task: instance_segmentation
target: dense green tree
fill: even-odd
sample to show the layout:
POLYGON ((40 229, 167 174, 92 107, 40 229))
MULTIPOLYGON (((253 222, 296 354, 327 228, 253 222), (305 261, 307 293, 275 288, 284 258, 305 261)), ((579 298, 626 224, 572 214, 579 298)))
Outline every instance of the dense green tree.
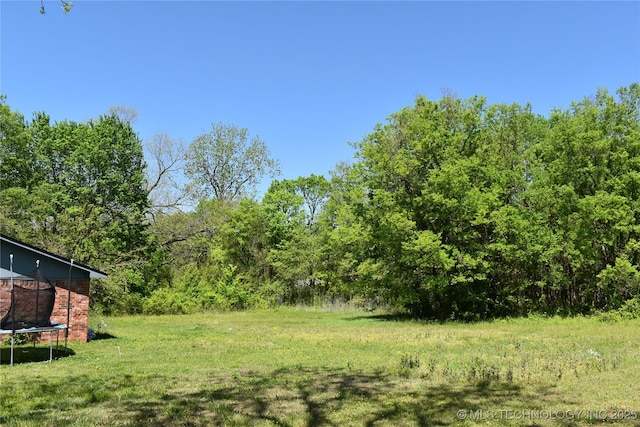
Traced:
POLYGON ((274 181, 264 196, 262 203, 267 220, 267 235, 269 239, 269 261, 273 274, 272 278, 280 283, 285 291, 285 299, 290 302, 302 298, 311 299, 322 296, 326 289, 326 282, 322 280, 324 274, 321 263, 322 253, 320 237, 317 233, 317 224, 319 216, 330 193, 330 183, 322 176, 313 175, 292 180, 274 181))
POLYGON ((308 228, 313 229, 318 221, 320 215, 323 210, 325 205, 331 194, 331 185, 324 176, 313 174, 307 177, 299 177, 294 183, 296 192, 300 194, 304 200, 307 217, 306 224, 308 228))
POLYGON ((266 215, 268 227, 267 231, 270 241, 270 246, 275 249, 289 241, 298 233, 304 229, 305 225, 304 197, 298 193, 295 180, 273 181, 263 198, 262 203, 264 211, 266 215))
POLYGON ((356 172, 355 168, 344 163, 339 163, 333 172, 330 184, 330 195, 319 218, 318 227, 318 235, 321 253, 322 277, 325 283, 329 294, 338 298, 349 299, 354 296, 375 299, 377 292, 373 282, 366 279, 367 275, 362 272, 367 269, 366 256, 373 244, 369 225, 360 220, 360 215, 367 204, 367 193, 362 180, 362 176, 356 172))
POLYGON ((106 115, 84 123, 64 121, 51 124, 49 116, 38 112, 30 122, 25 122, 18 113, 12 112, 5 103, 0 107, 2 136, 0 150, 0 227, 4 233, 108 272, 111 278, 94 287, 94 302, 111 304, 111 297, 106 293, 145 296, 154 285, 156 275, 142 273, 151 265, 155 265, 146 272, 158 271, 157 264, 160 260, 148 238, 146 216, 148 204, 141 142, 129 123, 122 121, 114 115, 106 115))
POLYGON ((35 178, 32 174, 35 166, 35 159, 33 155, 34 149, 29 134, 28 126, 23 117, 19 112, 11 110, 4 96, 0 96, 0 191, 13 187, 26 188, 32 186, 35 178))
MULTIPOLYGON (((1 184, 3 191, 11 190, 15 195, 18 188, 28 194, 36 206, 46 207, 46 211, 34 209, 8 233, 51 249, 82 262, 90 263, 99 268, 109 268, 136 256, 135 252, 146 243, 144 217, 148 204, 145 188, 144 163, 140 141, 128 123, 123 123, 113 116, 104 116, 86 123, 61 122, 51 125, 49 117, 39 112, 17 137, 3 138, 2 153, 2 167, 7 173, 3 174, 1 184), (18 180, 8 175, 17 170, 26 177, 18 180)), ((4 213, 17 221, 21 211, 14 210, 4 213)))
POLYGON ((215 238, 215 248, 223 251, 226 263, 236 266, 239 272, 246 275, 254 280, 254 284, 258 285, 260 281, 268 279, 270 273, 267 260, 269 246, 268 245, 266 230, 266 219, 262 205, 251 199, 242 199, 234 210, 230 212, 229 219, 221 225, 220 229, 215 238))
MULTIPOLYGON (((359 214, 362 221, 370 227, 372 247, 358 269, 371 282, 377 284, 379 294, 388 300, 400 302, 416 313, 429 316, 474 318, 490 316, 503 306, 503 297, 513 291, 509 287, 515 285, 501 279, 500 272, 506 246, 496 246, 496 228, 506 226, 496 222, 514 220, 524 207, 522 202, 528 183, 528 165, 525 154, 529 146, 535 144, 540 121, 527 107, 499 105, 488 106, 483 98, 478 97, 462 100, 447 96, 436 102, 419 97, 413 108, 406 108, 391 116, 387 125, 380 125, 357 146, 359 162, 355 166, 357 173, 361 175, 368 197, 359 214)), ((526 234, 530 226, 528 217, 524 214, 525 222, 520 233, 526 234)), ((521 268, 530 268, 525 261, 521 268)))
POLYGON ((594 308, 615 308, 640 290, 635 279, 640 260, 636 249, 638 238, 640 214, 638 200, 640 185, 640 84, 619 89, 617 99, 604 90, 599 90, 595 96, 573 104, 570 109, 553 111, 549 119, 549 133, 535 149, 538 162, 532 172, 533 183, 530 199, 534 210, 543 215, 549 229, 553 231, 554 239, 547 252, 548 266, 545 293, 548 300, 555 300, 558 309, 569 312, 590 310, 594 308), (619 270, 620 278, 626 277, 630 280, 611 280, 612 272, 619 270))
MULTIPOLYGON (((65 122, 50 124, 49 117, 43 114, 37 114, 29 126, 34 147, 35 167, 32 172, 38 187, 45 188, 49 203, 53 210, 51 233, 57 234, 61 253, 104 268, 112 267, 136 256, 135 252, 145 243, 145 227, 144 216, 148 206, 144 173, 144 162, 141 142, 129 124, 120 121, 114 116, 102 116, 98 120, 85 123, 65 122)), ((37 188, 28 188, 38 194, 37 188)))

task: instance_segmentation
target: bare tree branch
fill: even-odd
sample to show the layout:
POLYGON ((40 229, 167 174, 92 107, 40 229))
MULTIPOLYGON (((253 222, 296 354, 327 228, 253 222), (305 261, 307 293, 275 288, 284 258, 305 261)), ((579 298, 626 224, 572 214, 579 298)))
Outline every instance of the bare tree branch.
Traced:
MULTIPOLYGON (((71 11, 73 4, 71 1, 60 0, 62 5, 62 10, 63 10, 65 14, 71 11)), ((41 0, 40 13, 44 15, 46 12, 44 4, 44 0, 41 0)))
POLYGON ((173 139, 168 133, 157 133, 149 143, 145 144, 145 150, 148 158, 147 177, 147 195, 151 202, 150 213, 154 218, 158 213, 168 213, 180 211, 191 202, 191 192, 186 184, 182 183, 185 154, 184 141, 173 139))

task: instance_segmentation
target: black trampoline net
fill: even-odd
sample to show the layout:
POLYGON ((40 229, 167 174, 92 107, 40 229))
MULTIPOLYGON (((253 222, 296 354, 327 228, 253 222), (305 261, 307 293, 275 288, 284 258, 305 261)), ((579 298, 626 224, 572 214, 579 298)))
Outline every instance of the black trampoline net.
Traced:
POLYGON ((6 310, 0 322, 0 328, 6 330, 13 330, 37 327, 44 327, 51 326, 50 320, 54 305, 56 293, 55 288, 45 276, 38 269, 29 275, 33 280, 15 280, 13 283, 13 288, 3 293, 3 297, 9 297, 7 301, 3 301, 6 310))

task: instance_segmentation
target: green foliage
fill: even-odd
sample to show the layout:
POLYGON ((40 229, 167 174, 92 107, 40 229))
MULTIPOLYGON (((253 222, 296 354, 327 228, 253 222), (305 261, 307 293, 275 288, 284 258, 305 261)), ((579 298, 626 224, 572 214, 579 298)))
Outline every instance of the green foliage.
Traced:
POLYGON ((49 117, 40 112, 24 129, 15 122, 10 133, 2 137, 0 191, 4 232, 27 242, 46 247, 50 250, 83 263, 107 270, 131 258, 133 253, 146 244, 146 228, 144 217, 148 204, 145 190, 144 163, 141 142, 128 123, 120 122, 115 116, 102 116, 98 120, 85 123, 62 122, 51 125, 49 117), (16 171, 27 178, 19 179, 13 175, 16 171), (26 138, 28 143, 15 143, 26 138))
POLYGON ((146 191, 145 165, 141 142, 129 123, 122 121, 114 115, 106 115, 84 123, 65 121, 52 124, 45 113, 36 113, 30 122, 25 122, 20 114, 11 111, 3 101, 0 110, 0 232, 107 272, 111 277, 92 286, 92 305, 94 309, 108 313, 140 312, 142 299, 167 278, 167 269, 162 267, 162 253, 148 238, 146 215, 149 204, 146 191))
POLYGON ((321 176, 312 175, 308 177, 300 177, 295 180, 274 181, 265 195, 262 202, 266 218, 266 233, 269 245, 268 260, 273 280, 282 284, 281 299, 289 303, 300 302, 310 303, 315 297, 325 296, 327 290, 322 262, 323 250, 318 222, 323 207, 330 194, 330 186, 327 180, 321 176))
POLYGON ((305 227, 305 214, 303 209, 304 197, 296 192, 296 185, 294 181, 290 180, 279 181, 275 180, 270 186, 262 201, 263 206, 267 220, 268 234, 270 245, 276 248, 290 240, 305 227))
POLYGON ((617 258, 614 266, 608 265, 597 275, 598 280, 596 284, 598 295, 598 303, 605 309, 623 309, 630 302, 632 297, 637 298, 640 294, 640 272, 637 265, 634 265, 626 258, 617 258))
POLYGON ((23 117, 18 111, 12 111, 6 101, 4 96, 0 96, 0 191, 13 187, 20 188, 25 188, 31 185, 36 177, 32 176, 35 160, 34 155, 25 155, 33 152, 33 146, 29 134, 28 126, 23 117))
POLYGON ((222 259, 228 264, 236 266, 239 273, 254 280, 257 285, 264 279, 269 277, 270 272, 267 260, 269 246, 267 241, 265 213, 262 206, 253 200, 242 199, 236 209, 231 211, 228 220, 220 226, 213 240, 214 249, 222 249, 211 253, 217 253, 216 260, 222 259))
MULTIPOLYGON (((249 198, 259 179, 278 170, 260 138, 249 139, 247 129, 218 124, 194 140, 186 152, 185 174, 201 199, 196 209, 186 212, 150 208, 148 194, 158 182, 146 183, 141 143, 128 122, 114 113, 86 123, 64 122, 52 124, 45 113, 36 114, 30 123, 0 101, 0 228, 1 232, 108 271, 111 277, 94 285, 93 309, 103 312, 189 313, 208 309, 235 310, 265 305, 349 301, 356 299, 429 318, 469 320, 531 314, 580 314, 605 311, 633 313, 640 286, 640 87, 636 82, 612 95, 605 90, 546 117, 535 115, 529 105, 488 104, 482 96, 460 99, 448 95, 435 102, 419 96, 412 105, 395 113, 354 146, 356 162, 337 165, 330 181, 317 175, 273 181, 260 202, 249 198)), ((181 158, 157 149, 158 172, 174 173, 181 158)), ((186 190, 176 200, 192 195, 186 190)))
POLYGON ((6 335, 2 342, 6 345, 11 345, 13 340, 13 346, 18 346, 32 344, 34 345, 39 342, 40 337, 40 333, 22 333, 18 334, 10 335, 6 335))
POLYGON ((486 106, 484 99, 476 98, 464 101, 447 97, 437 103, 419 97, 412 109, 407 108, 391 116, 387 125, 380 125, 358 145, 360 162, 354 167, 363 177, 368 196, 357 216, 370 227, 372 245, 360 270, 385 298, 396 300, 418 314, 432 316, 473 318, 486 316, 495 309, 491 275, 495 255, 489 251, 495 226, 491 220, 491 213, 503 208, 516 205, 526 184, 524 150, 518 143, 517 134, 537 119, 527 110, 516 106, 486 106))
POLYGON ((365 194, 350 211, 368 247, 352 252, 351 273, 372 294, 407 307, 416 314, 431 317, 473 319, 533 311, 575 313, 614 308, 637 294, 637 250, 628 258, 629 245, 637 240, 639 228, 638 181, 640 162, 639 84, 620 89, 617 100, 603 91, 565 111, 554 111, 548 120, 533 114, 528 106, 487 105, 480 96, 461 101, 450 96, 434 102, 419 96, 414 105, 391 115, 386 125, 379 125, 356 146, 358 162, 353 166, 354 182, 365 194))
POLYGON ((184 314, 207 310, 240 310, 263 305, 263 301, 259 297, 257 293, 253 292, 249 285, 237 271, 236 267, 232 265, 222 265, 214 264, 209 267, 200 268, 192 264, 187 267, 182 275, 176 278, 172 286, 156 289, 144 303, 144 312, 152 314, 184 314))
POLYGON ((190 145, 187 154, 186 174, 192 181, 200 196, 211 196, 215 199, 222 201, 235 201, 250 193, 264 175, 278 175, 278 163, 271 158, 266 144, 257 136, 249 140, 248 129, 231 125, 213 124, 210 132, 199 136, 190 145))
MULTIPOLYGON (((552 243, 543 256, 547 260, 545 282, 542 293, 548 305, 563 312, 585 312, 590 310, 615 308, 633 295, 633 287, 613 285, 612 272, 622 269, 628 248, 638 239, 640 212, 638 202, 638 179, 640 168, 640 85, 634 84, 619 90, 617 100, 602 89, 593 97, 572 105, 571 109, 564 111, 554 111, 549 118, 549 133, 534 149, 536 167, 532 169, 532 187, 528 196, 532 208, 541 215, 552 235, 552 243)), ((627 261, 636 267, 639 260, 636 253, 627 261)), ((628 272, 622 271, 624 278, 629 276, 628 272)))
POLYGON ((171 271, 168 265, 164 264, 164 254, 160 249, 154 252, 146 251, 144 260, 139 260, 137 264, 129 263, 113 271, 107 279, 93 280, 91 288, 91 307, 93 312, 108 315, 115 315, 139 313, 143 312, 146 299, 157 289, 167 287, 171 281, 171 271))
POLYGON ((617 309, 610 312, 610 316, 616 317, 620 320, 636 319, 640 318, 640 296, 636 295, 635 297, 626 301, 617 309))

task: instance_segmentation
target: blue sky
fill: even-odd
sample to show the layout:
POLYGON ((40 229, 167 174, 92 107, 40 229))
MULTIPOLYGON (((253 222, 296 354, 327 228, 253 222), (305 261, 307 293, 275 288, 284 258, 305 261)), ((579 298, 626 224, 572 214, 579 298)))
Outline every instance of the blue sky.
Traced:
POLYGON ((350 161, 354 150, 347 142, 359 141, 392 113, 408 105, 420 94, 435 100, 447 89, 464 98, 484 94, 490 103, 531 103, 535 112, 546 115, 555 107, 564 108, 604 87, 614 91, 640 79, 640 2, 438 2, 290 1, 286 2, 152 1, 74 1, 73 11, 64 15, 57 0, 46 0, 47 14, 39 15, 39 0, 1 1, 0 6, 0 93, 6 95, 8 104, 30 118, 35 111, 45 111, 55 120, 83 121, 106 113, 111 105, 135 106, 140 116, 134 127, 144 141, 161 131, 188 142, 210 129, 212 123, 235 124, 262 138, 281 165, 282 178, 326 174, 340 161, 350 161))

